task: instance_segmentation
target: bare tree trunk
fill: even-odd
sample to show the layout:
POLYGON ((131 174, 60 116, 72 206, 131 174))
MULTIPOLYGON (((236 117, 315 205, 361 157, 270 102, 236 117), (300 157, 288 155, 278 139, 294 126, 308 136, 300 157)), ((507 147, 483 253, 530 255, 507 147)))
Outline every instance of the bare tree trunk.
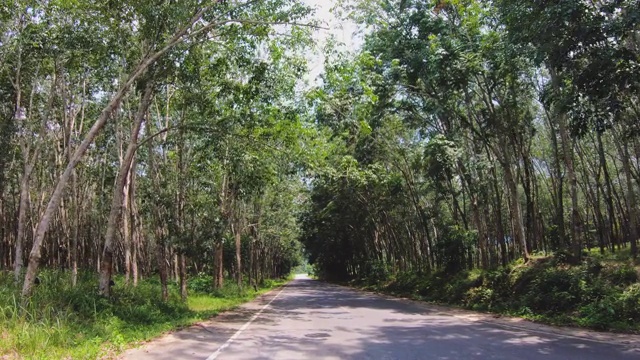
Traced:
MULTIPOLYGON (((220 212, 224 221, 224 226, 227 227, 231 222, 231 195, 229 192, 229 177, 227 171, 227 161, 229 150, 228 143, 225 147, 225 153, 223 161, 223 175, 220 194, 219 195, 219 199, 221 208, 220 212)), ((214 286, 217 288, 222 288, 224 280, 223 247, 222 239, 219 239, 215 246, 215 279, 214 286)))
MULTIPOLYGON (((71 247, 71 279, 72 287, 77 286, 78 270, 78 244, 80 220, 81 216, 80 205, 81 202, 79 198, 78 189, 77 173, 76 173, 75 168, 72 174, 72 183, 74 203, 74 225, 72 242, 71 247)), ((86 79, 86 77, 83 81, 82 99, 82 103, 80 111, 81 115, 79 127, 76 132, 76 137, 83 132, 85 116, 86 79)), ((72 142, 70 137, 68 146, 69 150, 68 154, 69 158, 68 161, 71 161, 72 150, 72 142)))
MULTIPOLYGON (((588 166, 592 162, 588 162, 583 147, 579 142, 576 147, 576 153, 583 169, 582 175, 583 181, 583 192, 587 200, 587 205, 586 210, 587 214, 586 218, 588 223, 590 208, 593 208, 593 219, 595 223, 598 245, 601 254, 605 253, 606 244, 608 243, 608 235, 607 226, 602 216, 600 196, 601 180, 599 164, 588 166), (595 179, 593 187, 590 178, 594 178, 595 179)), ((589 249, 591 246, 590 241, 590 237, 586 236, 585 237, 589 249)))
MULTIPOLYGON (((556 111, 556 118, 558 122, 561 144, 565 166, 569 180, 571 200, 572 204, 571 229, 571 246, 574 258, 577 260, 581 259, 582 253, 582 241, 579 211, 579 207, 577 190, 577 179, 574 168, 574 164, 572 143, 567 126, 567 120, 565 114, 556 111)), ((550 74, 554 88, 559 95, 560 93, 560 80, 553 67, 550 67, 550 74)))
POLYGON ((168 288, 167 284, 168 280, 167 264, 166 257, 166 248, 164 239, 164 235, 160 231, 157 235, 157 243, 156 247, 157 253, 157 260, 160 278, 162 291, 162 300, 167 302, 168 298, 168 288))
POLYGON ((138 275, 138 251, 140 244, 140 239, 142 232, 140 219, 136 199, 136 174, 137 163, 135 155, 131 166, 130 175, 129 197, 130 221, 131 228, 130 231, 132 240, 131 261, 131 269, 133 286, 136 287, 138 284, 139 273, 138 275))
POLYGON ((217 241, 215 245, 214 266, 214 288, 218 289, 222 288, 224 284, 224 275, 223 252, 223 245, 221 241, 217 241))
MULTIPOLYGON (((148 68, 167 52, 182 41, 196 32, 188 33, 191 28, 203 15, 209 9, 216 3, 200 8, 189 21, 181 28, 176 31, 164 47, 144 57, 129 75, 102 111, 98 118, 74 153, 57 183, 44 212, 41 216, 37 226, 21 295, 25 298, 30 296, 39 266, 42 252, 42 246, 50 223, 56 210, 58 209, 70 177, 77 164, 78 164, 90 145, 106 123, 111 114, 118 108, 121 101, 134 83, 148 68)), ((205 30, 211 30, 213 26, 223 24, 218 22, 205 30)))
POLYGON ((626 140, 621 147, 621 154, 623 166, 623 170, 625 174, 627 191, 627 199, 626 203, 629 216, 628 229, 631 254, 634 260, 636 259, 638 254, 637 243, 638 236, 637 229, 637 219, 638 215, 637 210, 637 204, 631 171, 631 161, 626 140))
MULTIPOLYGON (((24 170, 20 184, 20 199, 18 219, 18 224, 16 237, 14 275, 16 283, 20 281, 23 264, 23 248, 27 206, 28 206, 29 188, 30 177, 33 170, 34 162, 30 161, 24 165, 24 170)), ((37 149, 33 159, 34 161, 37 154, 37 149)))
POLYGON ((136 167, 137 163, 135 157, 134 157, 130 172, 131 176, 131 183, 129 187, 129 207, 131 210, 131 238, 132 242, 131 257, 131 276, 133 279, 133 287, 138 286, 138 250, 140 247, 140 238, 142 235, 142 225, 140 222, 140 216, 138 210, 138 206, 136 203, 136 167))
POLYGON ((141 236, 139 215, 138 214, 137 206, 132 201, 132 256, 131 262, 132 280, 134 288, 138 285, 139 274, 138 263, 138 249, 140 245, 140 236, 141 236))
POLYGON ((181 297, 183 301, 187 301, 187 274, 185 248, 186 248, 186 237, 184 236, 186 232, 185 203, 186 202, 185 195, 186 197, 185 183, 187 175, 186 172, 184 158, 185 145, 183 124, 184 114, 180 117, 180 123, 178 157, 178 165, 177 163, 179 178, 177 179, 179 187, 177 206, 178 226, 179 236, 182 240, 178 249, 178 262, 180 283, 181 297))
MULTIPOLYGON (((20 198, 17 230, 16 237, 16 248, 14 268, 14 273, 15 281, 19 283, 24 263, 23 264, 24 253, 24 239, 26 216, 29 200, 29 193, 31 176, 39 155, 41 140, 37 144, 31 153, 31 139, 22 138, 22 147, 24 166, 23 172, 20 183, 20 198)), ((39 130, 41 138, 44 137, 46 125, 48 121, 53 107, 58 79, 54 70, 51 89, 51 93, 48 100, 43 121, 39 130)), ((18 93, 17 98, 17 114, 23 110, 20 104, 19 72, 18 70, 17 81, 18 81, 17 88, 18 93)), ((32 91, 29 101, 29 111, 32 112, 34 94, 32 91)), ((27 114, 23 114, 25 122, 27 119, 27 114)))
POLYGON ((187 299, 188 294, 187 289, 187 275, 186 258, 185 254, 181 252, 179 256, 180 283, 181 297, 183 301, 186 301, 187 299))
POLYGON ((114 244, 114 240, 118 221, 121 215, 121 208, 123 205, 123 198, 125 185, 137 146, 137 139, 148 108, 150 104, 153 91, 153 83, 149 81, 141 98, 125 156, 119 170, 113 195, 106 233, 100 274, 99 287, 99 293, 104 296, 110 296, 110 285, 111 280, 114 244))
MULTIPOLYGON (((236 214, 237 218, 236 220, 236 224, 232 226, 233 231, 234 235, 236 264, 236 279, 238 287, 242 289, 242 279, 243 279, 241 263, 241 235, 240 214, 236 214)), ((239 209, 236 211, 239 212, 239 209)))
POLYGON ((122 214, 123 245, 124 249, 124 258, 125 282, 128 286, 131 280, 131 267, 132 269, 131 260, 131 226, 130 221, 131 217, 130 200, 129 198, 130 194, 131 171, 129 171, 126 177, 126 180, 123 189, 123 197, 124 195, 122 214))
POLYGON ((73 288, 77 285, 78 271, 78 244, 81 213, 80 207, 81 202, 79 198, 77 175, 75 170, 72 175, 73 207, 74 213, 72 214, 73 218, 72 223, 72 236, 70 250, 71 283, 73 288))
POLYGON ((505 172, 505 180, 507 184, 507 188, 509 189, 509 197, 511 205, 511 213, 517 239, 514 239, 523 246, 523 253, 525 261, 528 261, 530 255, 527 247, 526 238, 522 216, 521 208, 518 196, 517 185, 510 166, 511 165, 507 164, 503 167, 505 172))
POLYGON ((574 162, 572 152, 569 147, 570 142, 563 115, 560 128, 563 135, 563 148, 566 166, 569 179, 572 208, 571 216, 572 230, 572 243, 573 256, 578 260, 580 260, 582 256, 582 240, 580 219, 579 212, 578 192, 577 179, 574 168, 574 162))
POLYGON ((607 212, 608 214, 606 223, 606 227, 608 242, 613 253, 615 250, 615 214, 612 191, 611 179, 606 161, 602 139, 602 135, 600 131, 597 131, 598 152, 600 165, 603 171, 605 184, 604 193, 605 201, 607 205, 607 212))

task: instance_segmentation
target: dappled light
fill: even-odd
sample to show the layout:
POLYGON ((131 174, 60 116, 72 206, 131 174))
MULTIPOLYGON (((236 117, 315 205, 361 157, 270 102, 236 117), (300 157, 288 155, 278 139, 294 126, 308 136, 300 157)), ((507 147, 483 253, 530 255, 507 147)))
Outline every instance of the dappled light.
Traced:
MULTIPOLYGON (((198 348, 208 345, 210 353, 217 353, 219 359, 296 359, 304 358, 325 359, 498 359, 528 358, 535 359, 565 359, 569 358, 592 359, 632 359, 640 355, 637 344, 629 344, 629 347, 592 341, 587 338, 569 338, 525 326, 518 329, 503 327, 498 323, 469 320, 446 311, 437 311, 426 305, 386 298, 311 280, 298 279, 289 284, 282 293, 264 297, 259 304, 244 307, 238 314, 226 314, 211 322, 202 325, 211 333, 204 337, 198 348), (217 334, 227 333, 231 324, 238 330, 252 318, 251 309, 255 310, 267 303, 271 304, 256 319, 234 337, 232 342, 221 341, 217 334)), ((131 352, 127 359, 169 359, 185 356, 190 348, 177 340, 187 339, 193 341, 200 330, 195 328, 151 344, 146 349, 131 352)))
POLYGON ((183 0, 177 1, 15 0, 0 2, 0 358, 108 359, 170 331, 153 354, 173 358, 384 358, 483 359, 601 357, 609 352, 627 358, 627 347, 583 340, 589 330, 621 333, 640 333, 640 8, 637 0, 183 0), (576 327, 565 337, 518 327, 527 320, 547 325, 576 327), (381 293, 353 292, 349 287, 381 293))

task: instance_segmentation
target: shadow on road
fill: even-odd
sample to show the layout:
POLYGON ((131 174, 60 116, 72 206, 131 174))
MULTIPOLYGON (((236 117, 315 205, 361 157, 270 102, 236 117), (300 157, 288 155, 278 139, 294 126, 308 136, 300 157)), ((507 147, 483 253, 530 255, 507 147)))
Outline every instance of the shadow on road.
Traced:
POLYGON ((287 290, 287 294, 273 303, 257 323, 268 327, 269 322, 278 319, 306 323, 323 319, 332 320, 335 325, 306 331, 279 334, 257 331, 253 336, 252 343, 262 347, 259 357, 237 357, 263 359, 273 358, 270 354, 292 354, 281 358, 295 358, 294 354, 316 354, 308 358, 373 359, 584 359, 640 359, 640 353, 607 344, 501 327, 497 325, 462 320, 420 304, 390 299, 312 280, 295 280, 287 290))
POLYGON ((281 293, 276 291, 234 311, 223 314, 211 321, 173 334, 164 343, 156 344, 144 353, 138 352, 131 359, 204 359, 223 345, 241 328, 245 329, 222 351, 217 359, 434 359, 442 360, 465 359, 533 359, 556 360, 574 359, 589 360, 640 359, 640 352, 615 345, 503 327, 491 323, 471 321, 447 314, 422 304, 386 298, 308 279, 296 279, 281 293), (243 326, 263 307, 263 312, 249 325, 243 326))

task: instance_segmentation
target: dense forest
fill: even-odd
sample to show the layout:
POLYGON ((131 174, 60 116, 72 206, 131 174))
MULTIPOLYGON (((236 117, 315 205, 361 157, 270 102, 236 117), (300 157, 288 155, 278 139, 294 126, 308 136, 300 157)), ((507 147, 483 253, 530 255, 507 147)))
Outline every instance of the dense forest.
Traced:
POLYGON ((309 29, 288 26, 286 35, 274 27, 307 17, 309 9, 293 1, 243 2, 104 2, 26 1, 3 7, 1 26, 2 149, 0 153, 0 268, 13 270, 25 296, 30 296, 40 268, 67 270, 70 282, 75 284, 80 271, 100 272, 100 294, 109 295, 114 273, 124 274, 124 281, 136 285, 139 278, 158 274, 166 291, 167 279, 179 279, 184 293, 186 274, 217 274, 213 286, 221 286, 227 274, 241 283, 244 276, 253 283, 288 274, 300 257, 295 216, 301 203, 295 196, 303 185, 298 174, 305 133, 293 91, 305 67, 301 52, 309 43, 309 29))
POLYGON ((302 241, 318 276, 417 299, 518 316, 534 320, 607 329, 639 331, 640 291, 638 256, 640 159, 640 8, 637 1, 540 1, 536 0, 382 1, 342 1, 341 12, 364 28, 364 48, 352 56, 331 52, 322 85, 309 93, 317 126, 327 132, 333 148, 327 166, 313 174, 308 204, 301 219, 302 241))
POLYGON ((517 259, 552 252, 563 253, 568 260, 579 263, 585 251, 616 252, 626 250, 634 259, 637 255, 640 140, 640 71, 640 10, 636 1, 471 1, 400 1, 352 2, 342 10, 368 29, 362 51, 353 60, 336 54, 323 79, 323 85, 311 93, 318 126, 330 131, 334 149, 332 165, 314 176, 309 208, 303 219, 303 240, 320 273, 330 278, 346 279, 401 272, 456 271, 503 266, 517 259))
MULTIPOLYGON (((640 289, 637 285, 640 179, 640 6, 633 0, 574 1, 504 0, 338 0, 335 12, 362 29, 363 47, 349 52, 332 40, 326 43, 324 72, 316 83, 305 83, 314 32, 324 28, 312 9, 299 0, 18 1, 0 2, 0 267, 2 284, 3 320, 38 321, 41 317, 19 318, 42 290, 59 286, 67 291, 80 287, 117 305, 121 295, 145 281, 158 281, 160 301, 169 301, 173 293, 185 302, 190 289, 214 294, 229 284, 256 290, 271 279, 286 277, 298 264, 309 262, 318 277, 330 280, 367 280, 380 283, 408 277, 453 276, 474 271, 496 271, 550 257, 567 266, 587 266, 586 281, 599 276, 591 257, 609 255, 626 264, 616 285, 630 302, 620 316, 640 317, 640 289)), ((589 299, 595 303, 607 297, 604 292, 589 299)))

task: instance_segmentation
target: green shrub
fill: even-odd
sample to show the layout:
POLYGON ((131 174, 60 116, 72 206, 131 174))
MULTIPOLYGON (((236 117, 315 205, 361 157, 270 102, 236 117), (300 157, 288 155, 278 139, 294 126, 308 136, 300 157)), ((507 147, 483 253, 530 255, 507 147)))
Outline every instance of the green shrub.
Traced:
POLYGON ((424 300, 463 306, 475 310, 486 310, 517 315, 558 324, 573 324, 599 329, 639 329, 640 317, 640 286, 638 274, 635 268, 629 264, 611 262, 599 256, 587 256, 581 263, 571 264, 570 254, 558 252, 555 257, 535 258, 526 263, 517 261, 507 267, 490 270, 458 271, 454 272, 438 271, 427 274, 419 274, 412 272, 399 273, 378 283, 392 280, 384 289, 390 293, 417 295, 424 300))
POLYGON ((558 313, 570 311, 576 308, 579 303, 581 294, 578 278, 568 270, 549 268, 539 274, 531 283, 523 299, 525 304, 533 310, 542 313, 558 313))
POLYGON ((622 265, 606 267, 603 273, 604 277, 608 280, 615 285, 629 285, 638 282, 638 274, 636 270, 631 266, 627 264, 622 265))
POLYGON ((621 319, 630 323, 635 323, 640 322, 640 283, 636 283, 627 287, 622 293, 619 298, 620 306, 619 310, 621 319))
POLYGON ((205 294, 211 292, 213 284, 213 276, 201 273, 196 276, 189 278, 187 284, 189 292, 205 294))
POLYGON ((470 308, 476 310, 490 310, 494 302, 494 292, 491 288, 481 287, 476 287, 469 289, 465 295, 465 307, 470 308))

